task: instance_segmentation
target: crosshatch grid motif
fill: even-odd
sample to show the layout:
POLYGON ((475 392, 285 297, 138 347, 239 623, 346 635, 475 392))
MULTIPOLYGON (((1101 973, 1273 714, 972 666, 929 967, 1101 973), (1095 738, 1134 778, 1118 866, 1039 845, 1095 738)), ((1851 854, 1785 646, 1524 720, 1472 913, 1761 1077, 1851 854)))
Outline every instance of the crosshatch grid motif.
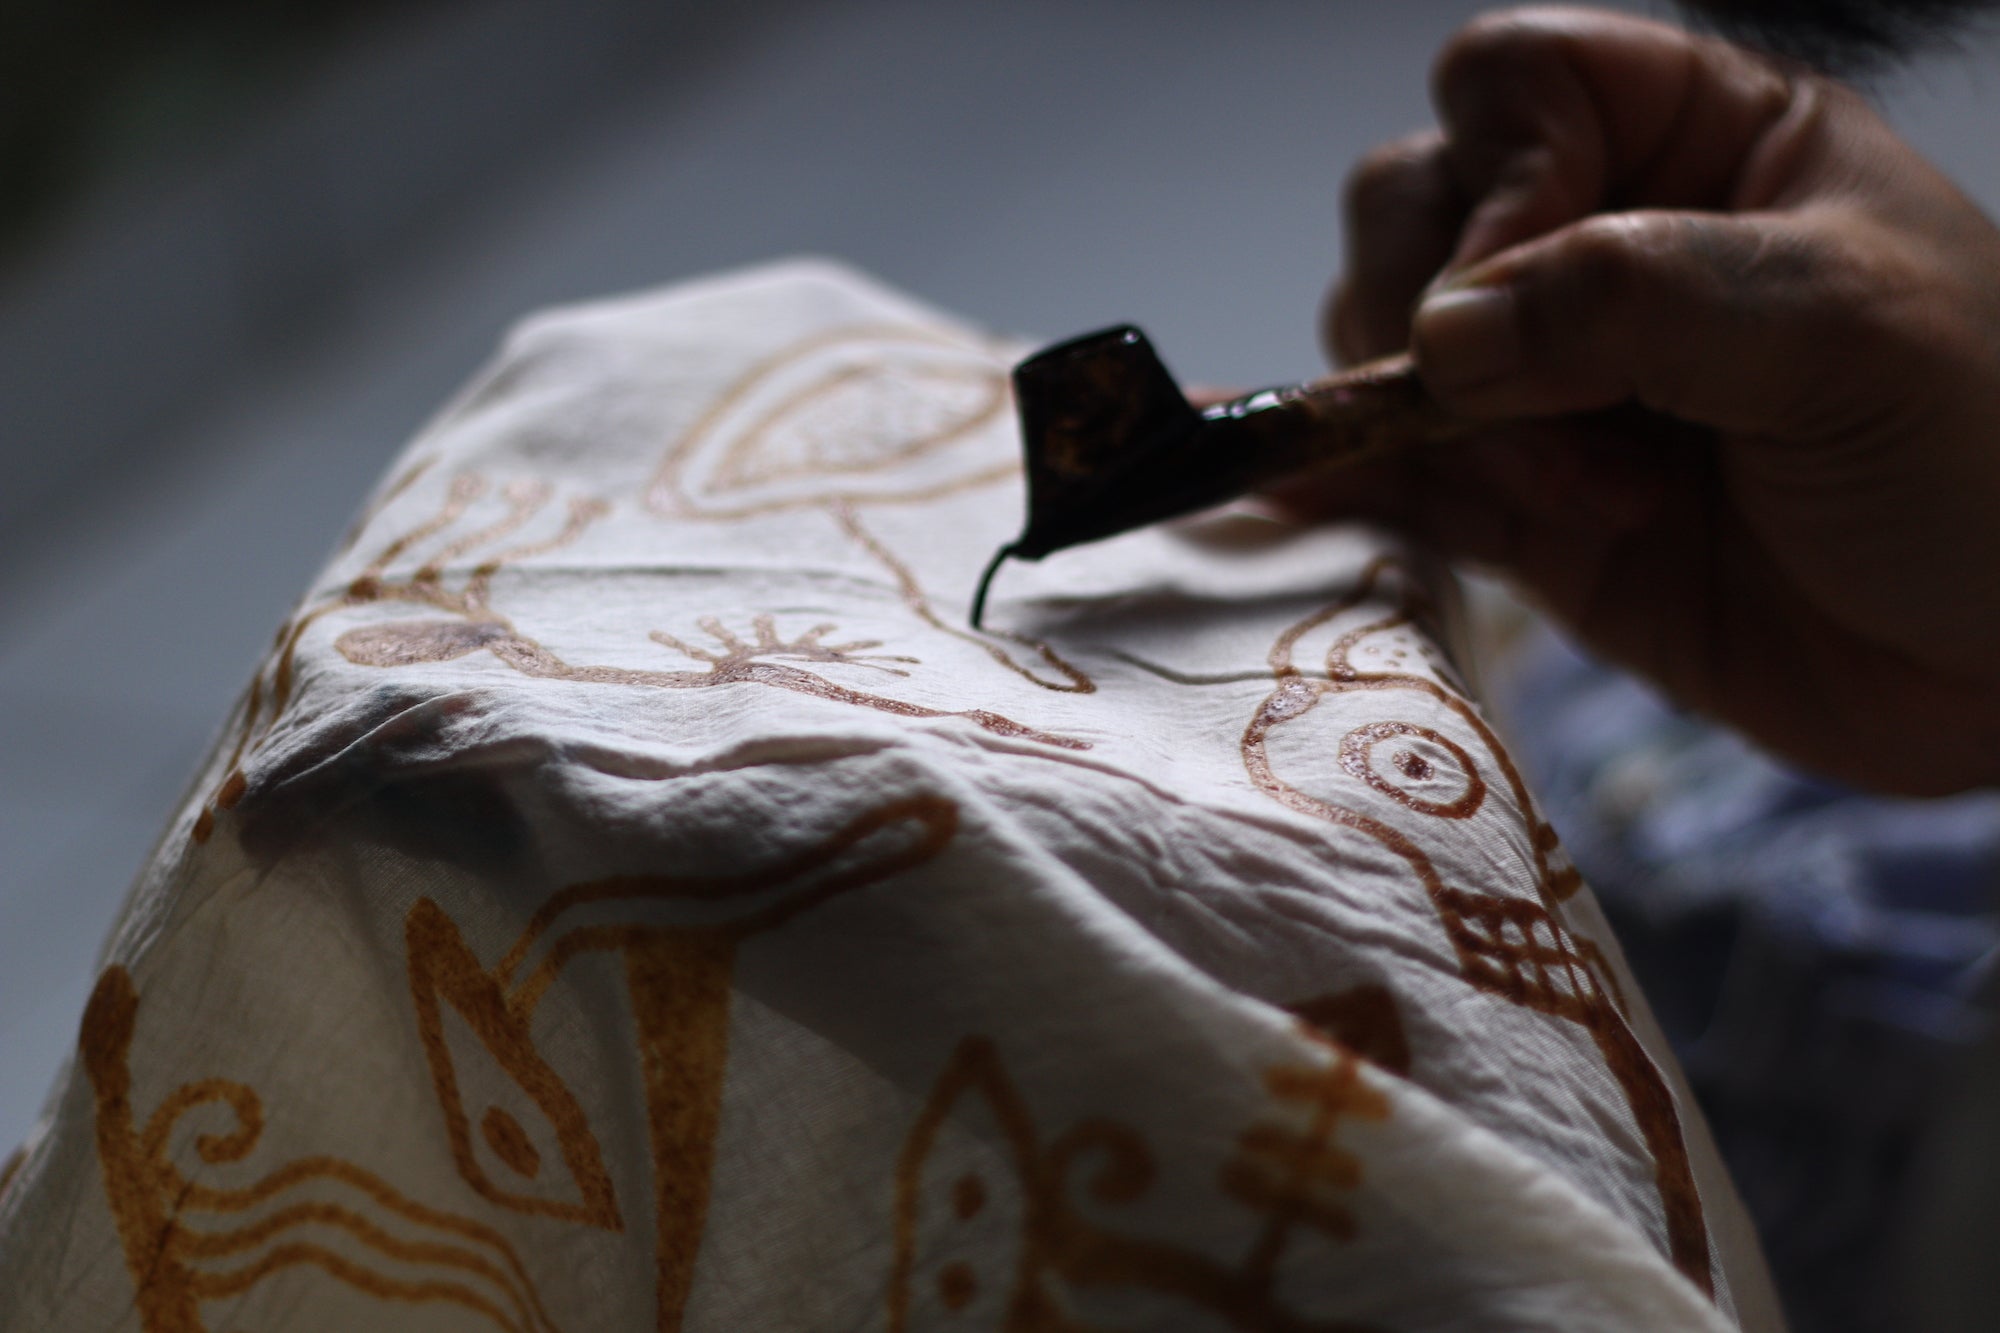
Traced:
MULTIPOLYGON (((546 1330, 621 1326, 583 1296, 610 1280, 658 1329, 816 1326, 988 1330, 1417 1328, 1436 1318, 1555 1318, 1579 1299, 1602 1327, 1756 1325, 1759 1261, 1711 1225, 1736 1207, 1575 876, 1437 642, 1424 583, 1373 539, 1268 537, 1260 551, 1147 533, 1093 574, 1027 579, 984 634, 962 624, 973 575, 1019 505, 1002 346, 839 271, 808 264, 531 323, 489 377, 417 443, 276 641, 136 900, 83 1016, 78 1066, 50 1127, 0 1178, 0 1316, 81 1287, 144 1333, 277 1325, 546 1330), (1166 833, 1106 823, 1099 848, 1162 858, 1143 910, 1089 880, 1089 854, 1033 835, 1113 789, 1166 825, 1192 807, 1238 861, 1292 869, 1176 882, 1166 833), (832 1132, 853 1142, 809 1151, 794 1233, 863 1222, 794 1310, 755 1297, 764 1144, 832 1132), (280 951, 364 989, 372 1022, 316 1016, 346 1047, 219 1011, 206 992, 295 995, 306 978, 259 962, 291 892, 341 921, 339 958, 290 942, 280 951), (343 1060, 388 1082, 401 1116, 315 1142, 327 1098, 367 1101, 343 1060), (811 1049, 768 1105, 743 1102, 789 1055, 751 1041, 769 1011, 811 1049), (1517 1220, 1497 1235, 1427 1211, 1440 1180, 1517 1220), (1520 1097, 1456 1090, 1469 1050, 1483 1069, 1512 1068, 1520 1097), (1219 904, 1255 929, 1206 957, 1197 928, 1219 904), (56 1217, 103 1244, 31 1252, 28 1230, 56 1217), (646 357, 576 355, 628 345, 700 377, 648 379, 646 357), (1305 926, 1304 899, 1343 916, 1355 938, 1305 926), (1200 590, 1236 579, 1249 607, 1216 612, 1200 590), (1435 1273, 1423 1291, 1392 1280, 1420 1257, 1435 1273)), ((772 1291, 802 1291, 797 1270, 771 1269, 772 1291)))

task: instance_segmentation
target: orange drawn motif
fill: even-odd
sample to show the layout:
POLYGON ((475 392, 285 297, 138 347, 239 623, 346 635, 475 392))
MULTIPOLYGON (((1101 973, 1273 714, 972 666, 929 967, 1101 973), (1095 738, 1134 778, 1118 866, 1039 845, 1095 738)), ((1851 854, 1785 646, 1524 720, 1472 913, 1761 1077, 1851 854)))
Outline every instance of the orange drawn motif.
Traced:
POLYGON ((135 1288, 135 1304, 144 1333, 205 1333, 202 1304, 239 1296, 278 1273, 307 1268, 383 1302, 450 1305, 480 1316, 504 1333, 557 1333, 518 1254, 501 1233, 467 1216, 415 1202, 376 1174, 335 1156, 304 1156, 279 1164, 247 1184, 223 1189, 189 1176, 175 1162, 176 1128, 201 1108, 221 1107, 233 1118, 233 1128, 193 1137, 195 1155, 212 1168, 245 1161, 254 1153, 265 1131, 265 1109, 253 1088, 215 1077, 180 1085, 141 1122, 133 1100, 129 1060, 140 1008, 138 992, 125 968, 112 966, 100 976, 84 1014, 79 1053, 94 1094, 97 1146, 106 1192, 135 1288))
MULTIPOLYGON (((503 636, 505 622, 491 615, 489 601, 491 579, 505 565, 567 546, 607 510, 603 502, 592 499, 572 500, 565 524, 552 536, 499 549, 477 563, 459 590, 448 590, 443 581, 447 565, 480 549, 506 541, 536 517, 552 498, 552 488, 540 481, 517 481, 501 489, 505 512, 494 521, 445 542, 407 578, 390 582, 385 575, 390 565, 410 551, 449 533, 490 489, 484 477, 466 473, 453 480, 443 505, 431 518, 388 543, 341 592, 299 611, 281 625, 265 663, 258 670, 238 714, 226 774, 196 821, 192 837, 202 843, 212 834, 217 811, 232 809, 246 792, 244 765, 280 720, 296 689, 297 651, 307 630, 331 613, 376 602, 397 601, 430 605, 462 619, 425 622, 399 647, 406 661, 442 661, 477 651, 487 639, 503 636)), ((388 488, 389 495, 398 493, 429 469, 427 461, 414 466, 388 488)))
POLYGON ((1407 1077, 1412 1068, 1412 1054, 1394 995, 1388 988, 1379 984, 1363 984, 1289 1005, 1286 1009, 1313 1029, 1391 1073, 1407 1077))
MULTIPOLYGON (((295 614, 280 630, 268 662, 259 670, 238 716, 227 772, 196 822, 193 835, 198 843, 211 836, 217 812, 234 808, 248 788, 243 765, 274 729, 297 687, 297 651, 307 630, 330 614, 369 605, 403 603, 426 607, 443 615, 360 626, 339 636, 335 649, 355 664, 391 668, 454 660, 484 651, 526 677, 638 688, 684 689, 753 683, 912 718, 961 718, 993 734, 1075 750, 1090 749, 1087 741, 1042 731, 989 711, 935 709, 842 685, 792 663, 836 664, 906 675, 896 664, 916 665, 915 658, 867 654, 878 642, 825 643, 834 625, 817 624, 790 638, 781 637, 771 616, 753 618, 754 641, 742 640, 710 616, 699 623, 720 644, 721 652, 694 648, 664 632, 652 634, 653 641, 705 664, 703 670, 668 671, 572 664, 523 634, 491 605, 491 580, 506 565, 568 546, 609 509, 601 499, 572 499, 564 522, 553 534, 491 553, 479 561, 456 589, 444 577, 450 564, 516 534, 550 504, 554 493, 544 482, 513 482, 500 489, 505 511, 498 519, 453 536, 472 506, 490 494, 490 483, 475 473, 454 478, 442 507, 431 517, 388 543, 342 591, 295 614), (414 572, 397 579, 387 573, 393 562, 432 543, 440 544, 414 572)), ((1051 651, 1045 659, 1066 670, 1051 651)))
POLYGON ((977 434, 1002 417, 1009 407, 1009 384, 991 349, 936 329, 914 324, 882 323, 843 326, 796 341, 764 358, 724 391, 670 449, 646 497, 649 507, 664 516, 732 520, 828 504, 921 503, 1004 479, 1019 470, 1012 459, 996 463, 977 434))
POLYGON ((1299 1314, 1277 1292, 1279 1263, 1303 1228, 1336 1243, 1353 1238, 1354 1221, 1339 1199, 1361 1181, 1361 1161, 1334 1140, 1342 1119, 1382 1120, 1390 1114, 1387 1099, 1366 1084, 1354 1055, 1332 1041, 1316 1040, 1326 1061, 1274 1067, 1265 1076, 1279 1113, 1246 1129, 1219 1173, 1218 1189, 1262 1219, 1245 1254, 1232 1264, 1188 1247, 1106 1227, 1087 1216, 1074 1197, 1080 1189, 1095 1206, 1133 1205, 1151 1189, 1158 1167, 1144 1138, 1128 1125, 1103 1118, 1086 1118, 1045 1145, 1027 1101, 1008 1075, 993 1040, 973 1035, 961 1040, 906 1140, 896 1175, 896 1249, 889 1299, 888 1333, 966 1327, 1005 1333, 1100 1333, 1069 1310, 1063 1291, 1133 1288, 1209 1314, 1242 1333, 1367 1333, 1366 1325, 1299 1314), (954 1121, 995 1125, 1009 1176, 991 1184, 977 1174, 960 1175, 945 1188, 938 1151, 944 1127, 954 1121), (970 1229, 1005 1208, 1012 1249, 985 1242, 970 1229), (1087 1183, 1074 1180, 1089 1158, 1096 1162, 1087 1183))
MULTIPOLYGON (((1401 858, 1420 879, 1454 947, 1464 979, 1478 989, 1586 1029, 1620 1088, 1653 1160, 1671 1260, 1702 1291, 1713 1294, 1708 1234, 1673 1094, 1621 1013, 1622 997, 1597 945, 1568 931, 1560 918, 1560 903, 1578 891, 1578 872, 1553 858, 1558 846, 1554 831, 1538 818, 1525 784, 1499 740, 1467 700, 1426 677, 1394 671, 1362 671, 1350 659, 1365 638, 1411 622, 1416 611, 1407 594, 1404 609, 1343 633, 1328 650, 1324 677, 1305 675, 1292 660, 1299 642, 1377 594, 1389 562, 1377 561, 1342 600, 1285 630, 1274 644, 1269 661, 1276 685, 1247 726, 1241 745, 1247 771, 1257 787, 1290 809, 1364 833, 1401 858), (1415 838, 1381 820, 1300 789, 1275 772, 1266 743, 1273 732, 1307 715, 1325 696, 1355 690, 1413 690, 1443 704, 1475 733, 1530 826, 1538 898, 1529 900, 1449 886, 1415 838)), ((1341 769, 1421 815, 1465 819, 1481 808, 1488 786, 1470 752, 1432 729, 1379 720, 1355 729, 1341 741, 1341 769), (1416 736, 1443 750, 1460 769, 1464 790, 1448 802, 1415 795, 1385 776, 1375 761, 1376 748, 1416 736)), ((1411 748, 1399 748, 1389 761, 1412 784, 1434 777, 1433 764, 1411 748)))
POLYGON ((1004 416, 1011 400, 1007 374, 990 349, 920 325, 853 325, 804 339, 764 359, 722 392, 705 413, 673 444, 648 493, 648 508, 669 518, 725 521, 799 510, 824 510, 847 537, 884 567, 910 610, 930 628, 980 648, 999 665, 1038 686, 1060 692, 1089 694, 1097 688, 1091 678, 1041 641, 1013 633, 963 629, 960 615, 940 616, 908 565, 861 523, 861 506, 924 503, 1007 479, 1020 471, 1016 457, 996 463, 981 432, 1004 416), (1008 644, 1028 650, 1029 661, 1018 661, 1008 644))
POLYGON ((459 1173, 478 1194, 502 1208, 614 1229, 623 1225, 593 1132, 579 1103, 535 1048, 532 1029, 537 1006, 568 964, 585 953, 610 952, 621 957, 635 1028, 653 1171, 657 1274, 657 1328, 665 1333, 681 1328, 704 1228, 725 1077, 732 972, 737 947, 836 896, 882 882, 938 856, 956 831, 957 808, 939 797, 917 797, 878 807, 807 852, 768 869, 727 877, 619 876, 570 886, 543 904, 505 955, 489 968, 480 963, 445 912, 430 899, 419 900, 406 919, 410 982, 420 1031, 459 1173), (446 1005, 468 1024, 482 1049, 540 1111, 581 1194, 575 1200, 550 1200, 527 1190, 541 1161, 528 1132, 498 1105, 486 1108, 478 1124, 491 1156, 521 1180, 502 1184, 482 1165, 443 1018, 446 1005), (635 910, 672 916, 670 921, 633 919, 635 910))
MULTIPOLYGON (((545 902, 498 961, 482 961, 444 907, 425 897, 404 918, 414 1016, 459 1178, 491 1209, 618 1232, 627 1221, 586 1108, 536 1043, 537 1008, 571 962, 588 953, 617 957, 632 1011, 652 1173, 658 1330, 681 1328, 705 1228, 727 1068, 732 975, 743 942, 841 894, 880 883, 936 857, 953 837, 958 812, 941 798, 915 798, 877 808, 807 852, 768 869, 718 877, 626 876, 572 885, 545 902), (498 1069, 535 1125, 501 1104, 467 1104, 474 1053, 498 1069)), ((1386 990, 1362 987, 1295 1006, 1322 1058, 1265 1071, 1272 1113, 1242 1132, 1215 1188, 1255 1220, 1245 1252, 1231 1261, 1101 1223, 1095 1214, 1143 1199, 1158 1172, 1151 1147, 1130 1125, 1092 1117, 1047 1141, 991 1039, 970 1036, 958 1045, 908 1136, 897 1167, 889 1333, 906 1333, 941 1311, 1005 1333, 1092 1333, 1070 1312, 1067 1292, 1138 1288, 1251 1333, 1359 1333, 1359 1325, 1298 1314, 1279 1292, 1282 1261, 1304 1239, 1340 1244, 1356 1234, 1345 1198, 1362 1181, 1362 1161, 1336 1140, 1341 1124, 1390 1114, 1359 1058, 1406 1073, 1410 1052, 1386 990), (972 1116, 998 1125, 1005 1175, 934 1180, 946 1124, 972 1116), (1019 1214, 1010 1257, 952 1243, 953 1227, 992 1222, 1007 1207, 1019 1214)), ((1252 781, 1287 808, 1366 833, 1403 859, 1423 883, 1471 985, 1590 1032, 1652 1153, 1673 1262, 1709 1290, 1708 1241, 1673 1098, 1621 1013, 1614 981, 1594 945, 1563 926, 1559 905, 1579 887, 1499 742, 1465 700, 1423 676, 1359 670, 1349 659, 1362 638, 1409 621, 1408 609, 1345 633, 1328 652, 1323 679, 1293 664, 1298 642, 1373 596, 1384 572, 1378 564, 1342 602, 1284 631, 1270 653, 1274 688, 1244 732, 1241 752, 1252 781), (1266 741, 1333 692, 1395 689, 1427 693, 1468 726, 1532 825, 1535 900, 1451 887, 1415 840, 1382 821, 1301 790, 1274 772, 1266 741)), ((247 1161, 263 1137, 265 1108, 248 1085, 210 1078, 177 1087, 141 1122, 133 1103, 129 1058, 141 1002, 129 974, 115 966, 101 976, 85 1017, 81 1058, 95 1095, 99 1157, 146 1333, 202 1333, 202 1303, 241 1294, 277 1273, 307 1267, 382 1301, 449 1303, 512 1333, 554 1329, 519 1258, 500 1233, 470 1217, 420 1204, 356 1164, 323 1155, 285 1161, 244 1187, 211 1187, 176 1165, 177 1126, 196 1108, 223 1107, 235 1128, 191 1137, 192 1151, 211 1167, 247 1161)), ((1016 469, 991 465, 976 436, 1006 408, 1006 380, 984 352, 923 329, 844 329, 783 350, 732 387, 672 449, 647 498, 662 515, 717 520, 816 509, 888 571, 910 613, 1044 688, 1087 694, 1096 686, 1046 644, 1020 636, 967 633, 939 616, 912 570, 861 522, 861 505, 922 502, 994 482, 1016 469)), ((462 474, 432 517, 388 543, 346 587, 289 619, 245 700, 224 778, 195 827, 198 840, 246 793, 245 762, 267 740, 297 689, 297 649, 309 628, 334 612, 394 602, 431 614, 350 628, 334 644, 347 661, 386 670, 485 654, 528 678, 663 690, 755 683, 906 717, 962 718, 991 733, 1079 751, 1089 746, 982 710, 942 711, 837 684, 808 665, 904 676, 917 659, 873 652, 879 640, 836 641, 832 623, 785 632, 773 615, 752 615, 747 633, 703 616, 709 647, 657 630, 651 640, 699 666, 675 671, 570 664, 493 609, 490 585, 504 566, 576 542, 608 509, 599 499, 573 500, 555 532, 518 541, 555 499, 540 481, 503 486, 499 517, 466 527, 472 508, 495 495, 485 478, 462 474), (447 567, 487 550, 455 589, 447 567), (429 549, 415 572, 391 578, 395 562, 429 549)), ((1344 736, 1337 762, 1347 776, 1429 818, 1471 819, 1490 791, 1474 753, 1432 727, 1378 720, 1344 736), (1412 792, 1383 771, 1417 785, 1456 765, 1463 787, 1444 799, 1412 792)))
MULTIPOLYGON (((428 897, 415 903, 405 922, 409 980, 417 1026, 459 1175, 486 1203, 511 1212, 616 1231, 625 1225, 599 1143, 582 1104, 536 1046, 533 1021, 539 1004, 572 960, 606 951, 621 957, 634 1021, 653 1170, 658 1330, 681 1328, 705 1223, 724 1084, 734 951, 744 942, 842 894, 883 882, 940 854, 956 831, 957 808, 941 798, 920 796, 879 806, 803 853, 763 870, 719 877, 619 876, 570 886, 545 902, 502 958, 490 968, 478 960, 445 910, 428 897), (447 1008, 539 1115, 546 1129, 534 1135, 505 1107, 489 1103, 478 1116, 477 1147, 459 1056, 445 1030, 447 1008), (539 1184, 544 1162, 536 1137, 554 1142, 572 1193, 553 1198, 539 1184)), ((240 1295, 279 1272, 308 1267, 384 1302, 451 1304, 482 1316, 505 1333, 557 1333, 517 1253, 499 1231, 470 1217, 415 1202, 381 1177, 343 1159, 313 1155, 285 1162, 248 1184, 221 1189, 187 1174, 174 1162, 176 1128, 192 1111, 218 1105, 234 1117, 233 1130, 194 1136, 192 1150, 211 1168, 247 1160, 263 1137, 266 1111, 253 1088, 214 1078, 181 1085, 140 1124, 134 1104, 129 1060, 141 1002, 129 973, 114 965, 101 976, 86 1012, 80 1046, 95 1098, 97 1143, 109 1204, 122 1239, 144 1333, 204 1333, 201 1304, 240 1295)))

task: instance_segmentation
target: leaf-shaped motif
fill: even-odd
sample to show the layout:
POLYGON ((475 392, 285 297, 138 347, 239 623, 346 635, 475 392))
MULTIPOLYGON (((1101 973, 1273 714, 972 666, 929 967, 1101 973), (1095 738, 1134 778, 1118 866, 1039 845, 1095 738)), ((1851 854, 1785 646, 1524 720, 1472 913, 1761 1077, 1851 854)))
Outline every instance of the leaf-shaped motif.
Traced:
POLYGON ((838 330, 798 343, 755 366, 727 390, 673 446, 649 494, 649 507, 666 514, 722 519, 842 501, 872 503, 921 501, 1008 476, 1018 467, 1005 366, 983 348, 921 328, 872 326, 838 330))

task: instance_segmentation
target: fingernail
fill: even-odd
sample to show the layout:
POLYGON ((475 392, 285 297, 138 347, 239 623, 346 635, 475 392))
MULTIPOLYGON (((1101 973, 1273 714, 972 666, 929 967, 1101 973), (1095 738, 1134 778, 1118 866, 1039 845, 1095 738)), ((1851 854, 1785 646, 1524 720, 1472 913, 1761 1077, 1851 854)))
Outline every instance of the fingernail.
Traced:
POLYGON ((1424 290, 1423 296, 1424 300, 1484 284, 1478 266, 1444 270, 1434 277, 1424 290))
POLYGON ((1412 328, 1412 344, 1420 373, 1434 391, 1463 392, 1519 372, 1523 358, 1512 293, 1507 287, 1480 286, 1442 289, 1428 296, 1417 309, 1412 328))

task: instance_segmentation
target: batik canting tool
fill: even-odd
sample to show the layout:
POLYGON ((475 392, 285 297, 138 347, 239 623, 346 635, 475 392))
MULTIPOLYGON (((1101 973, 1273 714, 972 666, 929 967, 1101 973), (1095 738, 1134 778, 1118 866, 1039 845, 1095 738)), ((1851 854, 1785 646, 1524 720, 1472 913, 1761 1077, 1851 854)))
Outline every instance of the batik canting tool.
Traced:
POLYGON ((1426 393, 1404 353, 1305 384, 1265 389, 1202 410, 1191 404, 1140 330, 1121 325, 1054 345, 1021 362, 1012 373, 1026 459, 1028 513, 1022 534, 997 552, 982 575, 972 605, 971 624, 980 627, 989 584, 1007 558, 1038 561, 1051 553, 1220 504, 1294 474, 1378 457, 1403 446, 1447 439, 1466 433, 1469 424, 1444 412, 1426 393))

